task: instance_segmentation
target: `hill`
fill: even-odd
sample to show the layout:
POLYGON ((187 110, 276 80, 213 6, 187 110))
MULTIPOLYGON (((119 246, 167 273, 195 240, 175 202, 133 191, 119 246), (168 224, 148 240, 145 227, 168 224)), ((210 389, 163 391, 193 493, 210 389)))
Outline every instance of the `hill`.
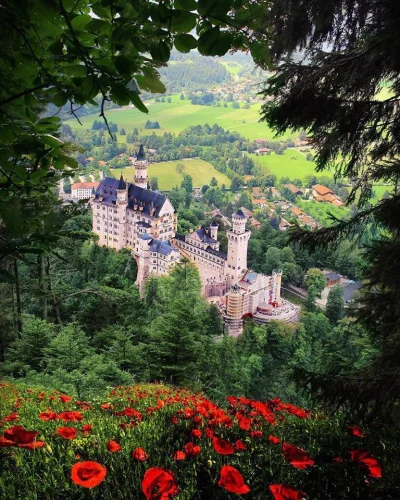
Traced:
MULTIPOLYGON (((136 127, 144 134, 171 132, 178 133, 188 127, 192 126, 217 123, 225 129, 237 131, 246 139, 253 140, 258 138, 273 139, 275 134, 266 124, 259 121, 260 104, 251 104, 248 109, 236 109, 232 107, 232 103, 227 103, 228 107, 207 106, 194 104, 187 100, 181 100, 178 95, 171 96, 171 103, 165 102, 157 102, 153 99, 146 102, 150 113, 145 114, 132 107, 127 107, 107 110, 107 121, 116 123, 119 129, 124 128, 128 134, 136 127), (153 130, 144 129, 147 119, 159 122, 161 129, 153 130)), ((94 120, 98 120, 98 112, 80 117, 84 129, 91 129, 94 120)), ((82 129, 81 125, 74 119, 64 121, 74 129, 82 129)), ((119 141, 125 141, 126 136, 121 136, 117 135, 119 141)), ((282 137, 297 136, 289 133, 282 137)))
POLYGON ((111 499, 144 498, 153 500, 235 498, 245 494, 248 499, 376 499, 396 480, 398 448, 394 440, 389 441, 384 428, 378 432, 347 425, 342 415, 315 414, 277 399, 262 402, 230 396, 225 409, 198 394, 164 385, 144 385, 114 388, 106 395, 100 395, 93 402, 84 402, 56 390, 48 392, 37 388, 20 388, 4 382, 0 386, 0 413, 3 435, 0 439, 2 466, 0 492, 2 498, 78 499, 91 498, 111 499))

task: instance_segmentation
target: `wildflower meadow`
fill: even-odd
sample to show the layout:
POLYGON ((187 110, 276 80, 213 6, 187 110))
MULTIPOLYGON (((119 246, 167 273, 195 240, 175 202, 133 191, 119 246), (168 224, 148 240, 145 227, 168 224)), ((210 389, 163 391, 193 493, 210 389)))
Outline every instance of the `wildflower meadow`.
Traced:
POLYGON ((143 499, 147 500, 237 498, 286 500, 315 499, 355 499, 396 498, 399 446, 395 436, 384 429, 365 429, 346 421, 343 416, 315 413, 275 399, 260 402, 240 397, 228 396, 226 407, 220 407, 200 394, 158 384, 112 388, 106 396, 92 401, 79 401, 69 395, 54 391, 18 387, 3 382, 0 386, 0 499, 143 499))

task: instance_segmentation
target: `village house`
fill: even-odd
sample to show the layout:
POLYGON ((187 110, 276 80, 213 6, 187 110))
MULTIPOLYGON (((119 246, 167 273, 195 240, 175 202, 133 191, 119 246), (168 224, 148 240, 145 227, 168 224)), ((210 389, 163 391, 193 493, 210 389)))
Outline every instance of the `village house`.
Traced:
POLYGON ((267 206, 268 206, 268 204, 267 200, 263 199, 252 199, 252 201, 253 207, 258 208, 263 208, 267 206))
POLYGON ((334 193, 331 189, 327 187, 322 185, 317 184, 312 186, 312 194, 314 198, 317 202, 326 202, 330 203, 335 206, 344 206, 343 201, 336 195, 334 193))
POLYGON ((295 195, 298 196, 300 196, 304 194, 304 190, 301 189, 294 185, 290 183, 284 186, 295 195))
POLYGON ((271 153, 271 149, 267 148, 259 148, 255 150, 255 154, 260 155, 269 155, 271 153))
POLYGON ((71 186, 71 198, 79 200, 90 199, 99 185, 99 182, 93 182, 76 183, 71 186))
POLYGON ((276 187, 272 187, 270 188, 269 189, 270 193, 273 198, 279 198, 281 197, 281 193, 279 191, 276 187))
POLYGON ((284 231, 288 230, 291 225, 288 221, 282 218, 279 224, 279 229, 280 231, 284 231))
POLYGON ((262 199, 267 197, 266 193, 264 193, 260 187, 253 187, 252 190, 252 196, 255 198, 260 198, 262 199))

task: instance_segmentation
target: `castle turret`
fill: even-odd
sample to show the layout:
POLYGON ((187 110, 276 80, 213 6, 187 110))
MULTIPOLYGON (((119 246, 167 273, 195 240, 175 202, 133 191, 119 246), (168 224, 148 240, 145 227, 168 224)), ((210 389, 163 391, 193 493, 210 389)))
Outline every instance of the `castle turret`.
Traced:
POLYGON ((242 333, 243 329, 243 307, 244 293, 236 283, 230 289, 226 297, 227 302, 226 307, 226 314, 224 317, 225 322, 229 335, 235 337, 242 333))
POLYGON ((210 236, 215 240, 217 240, 218 234, 218 230, 219 226, 218 225, 216 222, 212 222, 210 225, 210 236))
POLYGON ((225 273, 229 275, 229 281, 230 285, 236 284, 240 275, 247 267, 247 250, 248 244, 251 234, 252 233, 245 228, 247 218, 241 209, 232 215, 233 228, 227 231, 226 233, 228 240, 228 249, 227 260, 225 266, 225 273))
POLYGON ((143 234, 138 237, 138 248, 139 248, 137 260, 138 269, 137 274, 136 284, 139 288, 140 295, 143 297, 145 290, 145 284, 147 279, 149 275, 150 257, 150 252, 149 245, 153 239, 146 233, 143 234))
POLYGON ((146 190, 148 185, 149 179, 147 173, 148 166, 148 162, 145 156, 143 145, 141 144, 135 160, 133 161, 133 165, 135 168, 136 172, 134 180, 136 185, 146 190))
POLYGON ((117 199, 119 203, 123 202, 121 203, 127 202, 128 195, 127 190, 127 185, 121 173, 121 175, 117 186, 116 192, 117 190, 117 199))

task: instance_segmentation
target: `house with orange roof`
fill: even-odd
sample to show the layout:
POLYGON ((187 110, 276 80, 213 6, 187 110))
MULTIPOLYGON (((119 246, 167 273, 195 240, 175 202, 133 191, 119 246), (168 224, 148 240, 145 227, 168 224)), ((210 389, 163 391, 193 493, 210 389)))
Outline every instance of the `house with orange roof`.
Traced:
POLYGON ((290 190, 293 194, 297 196, 299 195, 303 195, 304 193, 304 191, 300 188, 294 185, 295 184, 288 183, 290 184, 285 185, 286 188, 290 190))
POLYGON ((76 183, 71 186, 71 198, 81 200, 86 199, 90 199, 99 185, 99 182, 86 182, 84 183, 76 183))
POLYGON ((312 186, 312 192, 314 199, 318 202, 327 202, 332 204, 335 206, 344 206, 343 201, 336 195, 334 193, 331 189, 327 187, 322 185, 317 184, 312 186))

